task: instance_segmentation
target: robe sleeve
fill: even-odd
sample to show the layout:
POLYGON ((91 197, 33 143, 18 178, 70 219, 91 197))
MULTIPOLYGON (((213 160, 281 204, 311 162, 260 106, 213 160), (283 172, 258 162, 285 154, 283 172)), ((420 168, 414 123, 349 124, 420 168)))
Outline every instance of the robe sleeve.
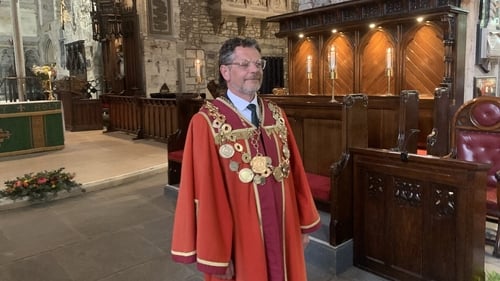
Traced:
POLYGON ((288 145, 290 152, 290 171, 295 188, 295 195, 299 218, 300 227, 303 233, 310 233, 315 231, 321 227, 320 219, 312 194, 311 190, 305 171, 298 147, 288 120, 282 109, 282 116, 284 117, 287 128, 288 145))
POLYGON ((218 151, 214 141, 213 132, 207 116, 203 113, 197 113, 192 118, 188 129, 183 156, 179 192, 175 212, 171 250, 173 261, 184 263, 190 263, 197 262, 197 266, 200 271, 210 274, 223 274, 228 266, 231 259, 233 231, 233 221, 225 185, 223 170, 220 165, 218 151))

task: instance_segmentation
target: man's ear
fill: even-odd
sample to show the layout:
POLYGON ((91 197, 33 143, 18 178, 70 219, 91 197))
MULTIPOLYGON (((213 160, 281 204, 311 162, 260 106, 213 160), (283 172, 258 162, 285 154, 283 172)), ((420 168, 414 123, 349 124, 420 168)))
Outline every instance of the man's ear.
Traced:
POLYGON ((226 81, 230 80, 230 68, 226 65, 221 65, 219 68, 221 74, 225 81, 226 79, 226 81))

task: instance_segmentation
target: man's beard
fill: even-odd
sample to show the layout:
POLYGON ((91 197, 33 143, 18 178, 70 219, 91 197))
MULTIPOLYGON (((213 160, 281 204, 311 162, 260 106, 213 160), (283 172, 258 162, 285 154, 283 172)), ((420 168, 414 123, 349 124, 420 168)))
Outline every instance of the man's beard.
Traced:
POLYGON ((253 81, 257 81, 255 80, 250 80, 252 81, 251 85, 248 85, 244 83, 242 86, 241 91, 246 94, 250 95, 255 93, 260 89, 262 81, 260 79, 258 83, 253 81))

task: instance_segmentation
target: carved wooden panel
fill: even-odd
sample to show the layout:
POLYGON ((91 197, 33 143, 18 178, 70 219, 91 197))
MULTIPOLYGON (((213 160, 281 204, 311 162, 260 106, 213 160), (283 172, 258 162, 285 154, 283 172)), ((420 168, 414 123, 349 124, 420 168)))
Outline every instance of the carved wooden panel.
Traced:
MULTIPOLYGON (((342 147, 337 144, 342 144, 341 120, 310 119, 308 118, 303 121, 304 136, 303 157, 304 166, 309 168, 311 171, 315 171, 319 174, 329 176, 330 172, 330 165, 334 162, 333 159, 339 159, 342 152, 342 147)), ((327 110, 334 110, 332 107, 327 110)))
MULTIPOLYGON (((361 61, 361 69, 360 90, 363 93, 370 95, 379 95, 388 93, 388 82, 385 74, 386 66, 386 53, 388 48, 393 48, 392 41, 384 31, 378 30, 368 35, 362 48, 361 61)), ((390 85, 390 93, 394 93, 394 77, 392 75, 390 85)))
POLYGON ((404 161, 398 153, 372 149, 351 148, 354 165, 353 171, 354 213, 354 265, 387 277, 392 280, 475 280, 480 274, 484 274, 484 260, 485 226, 483 218, 486 213, 485 192, 486 172, 488 166, 476 163, 418 156, 412 156, 404 161))
POLYGON ((419 91, 421 97, 432 98, 436 86, 442 81, 444 72, 443 54, 444 54, 443 38, 442 33, 439 29, 429 25, 421 27, 409 41, 407 46, 404 51, 404 72, 405 76, 403 89, 415 89, 419 91))
POLYGON ((280 22, 280 30, 277 36, 286 36, 290 35, 295 36, 294 32, 301 32, 312 29, 330 29, 333 23, 337 27, 379 18, 386 18, 393 17, 399 19, 407 17, 413 17, 417 14, 424 14, 434 12, 438 9, 452 9, 460 6, 460 0, 442 0, 438 1, 420 0, 387 0, 383 1, 375 0, 369 0, 367 1, 343 1, 348 3, 340 3, 323 7, 315 8, 297 12, 296 15, 292 14, 287 14, 269 17, 270 21, 280 22))
POLYGON ((87 79, 87 74, 85 48, 85 40, 78 40, 65 45, 66 51, 66 68, 69 70, 70 76, 76 77, 81 80, 86 81, 87 79))

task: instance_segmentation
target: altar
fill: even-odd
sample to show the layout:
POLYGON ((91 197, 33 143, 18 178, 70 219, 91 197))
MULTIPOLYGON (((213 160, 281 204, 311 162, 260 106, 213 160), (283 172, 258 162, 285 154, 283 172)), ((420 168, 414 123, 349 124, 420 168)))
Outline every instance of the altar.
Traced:
POLYGON ((61 149, 64 147, 64 131, 61 102, 59 101, 31 101, 29 102, 0 103, 0 157, 31 153, 61 149))

